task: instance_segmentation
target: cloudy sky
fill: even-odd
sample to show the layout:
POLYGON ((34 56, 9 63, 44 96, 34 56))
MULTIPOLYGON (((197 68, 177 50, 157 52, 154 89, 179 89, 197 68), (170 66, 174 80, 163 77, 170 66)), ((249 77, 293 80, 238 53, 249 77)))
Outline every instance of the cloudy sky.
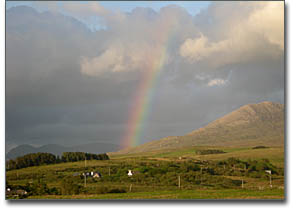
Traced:
POLYGON ((6 143, 8 148, 22 144, 44 145, 54 143, 69 146, 88 143, 113 144, 121 148, 172 135, 182 135, 200 127, 242 105, 264 101, 284 102, 284 2, 110 2, 52 2, 44 3, 22 2, 7 2, 6 7, 6 143))

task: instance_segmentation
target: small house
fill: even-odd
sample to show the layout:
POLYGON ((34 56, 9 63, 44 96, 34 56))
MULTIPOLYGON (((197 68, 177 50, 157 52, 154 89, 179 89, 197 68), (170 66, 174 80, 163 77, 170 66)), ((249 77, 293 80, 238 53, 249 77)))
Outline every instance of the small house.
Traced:
POLYGON ((133 174, 132 170, 128 170, 128 173, 127 173, 130 178, 133 174))
POLYGON ((84 172, 86 173, 82 173, 82 175, 88 177, 92 175, 88 172, 84 172))
POLYGON ((27 191, 25 190, 16 190, 16 194, 19 195, 26 195, 27 193, 27 191))
POLYGON ((93 173, 93 176, 91 177, 96 178, 100 178, 101 176, 102 175, 98 172, 93 173))
POLYGON ((6 191, 6 195, 9 196, 13 196, 17 197, 20 196, 24 196, 28 194, 26 190, 20 190, 22 189, 16 190, 12 190, 8 188, 6 191))

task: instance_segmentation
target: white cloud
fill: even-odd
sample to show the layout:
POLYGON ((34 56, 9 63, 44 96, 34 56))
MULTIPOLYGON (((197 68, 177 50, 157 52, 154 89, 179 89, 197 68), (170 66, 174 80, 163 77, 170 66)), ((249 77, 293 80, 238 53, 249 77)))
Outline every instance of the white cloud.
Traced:
POLYGON ((124 58, 119 49, 119 51, 115 48, 111 48, 106 50, 103 54, 97 57, 92 58, 82 57, 81 66, 81 72, 88 75, 95 76, 96 76, 106 71, 119 72, 125 69, 124 60, 124 58))
POLYGON ((62 6, 64 10, 70 13, 82 16, 95 16, 93 15, 103 16, 107 15, 109 12, 102 6, 97 2, 79 3, 81 2, 67 2, 62 4, 62 6))
POLYGON ((192 39, 190 38, 185 41, 180 48, 180 52, 181 56, 187 58, 192 61, 202 60, 218 52, 227 50, 229 47, 229 42, 225 40, 226 41, 215 42, 217 43, 209 42, 208 38, 201 34, 201 36, 197 38, 192 39))
POLYGON ((146 68, 148 63, 150 59, 146 57, 150 54, 155 55, 155 48, 149 46, 145 44, 137 43, 130 44, 115 44, 106 49, 101 55, 92 58, 82 57, 81 64, 81 73, 92 76, 98 76, 108 72, 129 72, 133 71, 142 70, 146 68))
POLYGON ((221 79, 212 79, 214 80, 210 80, 207 85, 210 87, 215 86, 221 86, 226 84, 227 82, 227 80, 221 79))
POLYGON ((284 2, 266 2, 268 3, 261 4, 261 7, 254 11, 250 16, 246 24, 246 27, 248 27, 255 31, 264 35, 264 36, 270 43, 278 45, 283 51, 284 47, 284 2))
POLYGON ((119 13, 119 16, 114 16, 115 12, 110 11, 106 9, 97 2, 92 2, 84 4, 77 2, 71 3, 64 3, 63 8, 73 14, 84 17, 94 15, 101 16, 108 27, 106 31, 110 36, 108 40, 102 41, 106 48, 103 52, 103 46, 100 48, 101 52, 98 56, 83 56, 80 63, 81 67, 81 73, 92 76, 98 76, 108 72, 116 73, 118 72, 145 71, 147 64, 152 64, 154 59, 159 59, 160 51, 169 39, 163 37, 170 37, 170 27, 177 41, 172 44, 172 49, 167 50, 168 60, 178 57, 176 50, 179 50, 179 56, 186 60, 183 64, 191 64, 200 62, 206 71, 215 70, 220 67, 225 65, 239 63, 246 63, 251 61, 260 60, 264 57, 276 59, 281 56, 283 52, 284 34, 283 24, 284 22, 282 2, 250 2, 234 3, 230 4, 226 3, 216 3, 209 12, 206 23, 208 31, 195 24, 190 17, 177 8, 170 7, 162 10, 158 13, 149 10, 141 9, 137 9, 131 14, 119 13), (209 18, 215 18, 220 23, 215 23, 209 24, 209 18), (178 20, 184 20, 185 26, 178 20), (227 16, 232 13, 232 17, 227 16))
MULTIPOLYGON (((112 73, 121 72, 142 72, 149 71, 149 69, 154 69, 156 65, 161 63, 166 64, 170 63, 173 58, 174 60, 174 54, 169 52, 168 47, 171 44, 167 44, 171 36, 176 34, 181 35, 179 31, 179 16, 173 15, 180 12, 177 7, 171 7, 163 9, 159 14, 149 9, 137 8, 130 14, 124 15, 124 19, 116 19, 110 22, 108 28, 105 33, 109 34, 110 36, 105 45, 107 47, 100 55, 92 57, 82 57, 81 63, 81 73, 92 76, 99 76, 105 73, 112 72, 112 73), (160 62, 162 58, 164 62, 160 62)), ((112 15, 106 15, 109 17, 112 15)))
MULTIPOLYGON (((224 37, 217 40, 208 38, 208 36, 200 32, 199 33, 200 36, 186 39, 182 44, 179 51, 181 56, 191 62, 206 60, 214 66, 218 66, 226 64, 247 61, 254 58, 263 52, 266 55, 273 57, 277 57, 278 53, 282 53, 284 46, 284 2, 259 2, 257 3, 251 2, 252 10, 246 18, 238 20, 232 20, 231 23, 224 22, 224 24, 228 25, 228 30, 222 33, 224 37), (278 49, 272 48, 269 47, 274 45, 278 49)), ((238 7, 249 7, 249 3, 241 3, 238 7)), ((215 34, 214 38, 221 36, 215 34)), ((226 26, 222 26, 222 28, 226 29, 226 26)), ((218 34, 221 32, 215 31, 218 34)), ((223 6, 222 4, 216 6, 223 6)))

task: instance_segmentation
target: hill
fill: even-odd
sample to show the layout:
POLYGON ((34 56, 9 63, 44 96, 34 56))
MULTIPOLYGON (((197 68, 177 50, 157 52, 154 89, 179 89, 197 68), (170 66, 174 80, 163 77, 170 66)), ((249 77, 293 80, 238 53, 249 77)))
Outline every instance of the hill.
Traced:
POLYGON ((270 102, 263 102, 256 104, 250 104, 243 106, 236 110, 218 119, 199 129, 193 131, 183 136, 172 136, 160 139, 160 140, 149 142, 139 146, 125 149, 117 152, 121 154, 146 152, 151 151, 173 149, 175 148, 205 145, 215 146, 220 145, 233 146, 240 145, 273 144, 284 144, 284 105, 282 104, 270 102))
POLYGON ((25 155, 30 153, 45 152, 50 153, 56 155, 61 155, 63 151, 68 151, 68 149, 69 148, 54 144, 50 144, 39 147, 35 147, 30 145, 24 144, 25 145, 20 145, 10 150, 6 155, 6 159, 13 159, 17 157, 25 155))
POLYGON ((50 153, 56 155, 62 155, 63 152, 79 152, 94 153, 99 154, 117 150, 118 148, 116 145, 103 143, 91 143, 89 144, 85 144, 73 146, 71 147, 67 147, 56 144, 49 144, 38 147, 35 147, 30 145, 24 144, 25 145, 20 145, 10 150, 6 155, 6 159, 11 159, 31 153, 35 153, 39 152, 50 153))
POLYGON ((30 145, 24 145, 26 144, 22 145, 16 147, 12 149, 7 153, 6 154, 6 159, 10 159, 15 158, 19 156, 23 156, 23 155, 36 152, 36 148, 30 145))

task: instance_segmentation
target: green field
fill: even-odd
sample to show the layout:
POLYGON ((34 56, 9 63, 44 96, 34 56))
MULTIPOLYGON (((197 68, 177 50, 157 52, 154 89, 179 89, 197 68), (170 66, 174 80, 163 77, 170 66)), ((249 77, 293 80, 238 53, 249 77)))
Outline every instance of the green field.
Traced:
POLYGON ((202 189, 194 190, 187 190, 165 191, 143 192, 137 192, 117 194, 109 194, 87 195, 60 195, 52 196, 54 195, 38 196, 32 196, 28 199, 107 199, 105 200, 114 199, 130 199, 141 200, 162 199, 166 200, 171 199, 221 199, 219 200, 226 199, 275 199, 282 200, 284 193, 283 189, 279 189, 269 189, 261 191, 257 190, 251 190, 241 189, 237 190, 233 189, 219 190, 200 190, 202 189))
POLYGON ((25 195, 7 195, 8 199, 24 198, 29 199, 284 199, 284 147, 275 145, 262 149, 252 149, 252 147, 209 147, 205 146, 185 148, 174 150, 122 155, 111 154, 109 160, 93 160, 85 162, 73 162, 41 166, 7 171, 6 176, 7 185, 13 189, 23 189, 29 192, 25 195), (102 175, 101 179, 88 177, 85 185, 84 177, 73 174, 76 173, 81 174, 88 171, 99 171, 102 175), (226 152, 222 154, 199 155, 195 153, 198 149, 217 149, 226 152), (264 171, 272 168, 272 187, 270 187, 269 175, 264 171), (134 171, 134 175, 130 177, 126 174, 129 169, 134 171))

